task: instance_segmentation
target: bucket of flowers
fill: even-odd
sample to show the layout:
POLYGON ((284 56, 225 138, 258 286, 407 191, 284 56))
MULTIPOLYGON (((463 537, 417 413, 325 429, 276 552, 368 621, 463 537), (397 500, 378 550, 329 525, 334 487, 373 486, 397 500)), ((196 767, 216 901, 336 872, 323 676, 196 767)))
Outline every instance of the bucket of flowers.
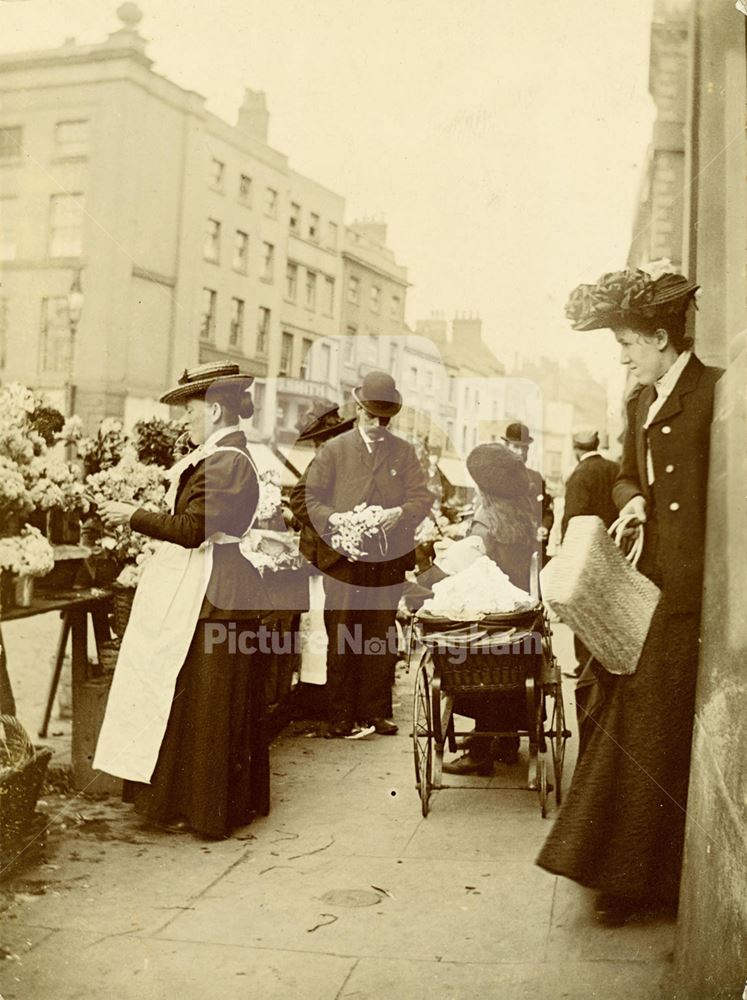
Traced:
POLYGON ((25 525, 18 536, 0 538, 0 568, 2 572, 2 595, 1 599, 3 610, 12 607, 28 607, 32 603, 35 579, 50 572, 54 565, 54 552, 46 537, 36 528, 30 525, 25 525))

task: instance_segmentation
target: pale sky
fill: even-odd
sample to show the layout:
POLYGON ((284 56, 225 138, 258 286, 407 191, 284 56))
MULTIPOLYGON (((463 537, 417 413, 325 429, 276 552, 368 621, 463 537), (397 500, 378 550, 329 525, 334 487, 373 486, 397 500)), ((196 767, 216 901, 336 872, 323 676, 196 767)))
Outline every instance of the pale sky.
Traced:
MULTIPOLYGON (((290 156, 292 166, 346 196, 348 221, 364 215, 383 215, 389 225, 389 243, 411 278, 407 315, 410 324, 432 312, 473 311, 483 318, 485 339, 509 366, 518 353, 544 352, 559 357, 582 353, 598 375, 613 369, 617 355, 610 333, 572 333, 562 311, 568 293, 577 283, 624 266, 654 112, 647 88, 652 0, 542 0, 143 0, 141 29, 158 72, 206 96, 210 108, 233 124, 245 85, 266 92, 270 114, 270 143, 290 156)), ((101 41, 118 26, 114 4, 100 0, 0 0, 0 51, 53 47, 72 35, 81 43, 101 41)))

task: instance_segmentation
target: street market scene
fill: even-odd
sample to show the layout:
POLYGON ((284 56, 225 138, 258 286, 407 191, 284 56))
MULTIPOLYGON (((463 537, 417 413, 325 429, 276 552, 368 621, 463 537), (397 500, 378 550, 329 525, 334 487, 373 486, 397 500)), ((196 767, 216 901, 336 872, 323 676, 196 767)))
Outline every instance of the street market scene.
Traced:
POLYGON ((549 8, 505 0, 277 3, 176 8, 167 0, 104 6, 89 0, 7 0, 0 16, 0 1000, 263 998, 294 1000, 525 998, 547 990, 571 1000, 726 1000, 747 991, 747 628, 747 252, 747 10, 720 0, 639 0, 613 10, 585 0, 549 8))

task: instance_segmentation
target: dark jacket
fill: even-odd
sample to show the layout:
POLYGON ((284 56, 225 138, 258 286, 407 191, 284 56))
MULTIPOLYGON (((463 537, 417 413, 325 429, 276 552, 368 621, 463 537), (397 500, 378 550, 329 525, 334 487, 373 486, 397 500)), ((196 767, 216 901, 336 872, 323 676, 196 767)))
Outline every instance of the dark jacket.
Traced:
MULTIPOLYGON (((249 459, 232 452, 216 452, 183 473, 178 486, 174 514, 151 512, 140 508, 132 515, 131 528, 155 539, 168 541, 187 548, 197 548, 211 535, 218 532, 240 536, 246 531, 254 515, 259 495, 257 478, 249 459)), ((270 602, 260 574, 240 553, 237 544, 216 544, 213 551, 213 565, 200 618, 253 618, 255 612, 269 609, 270 602)), ((218 441, 218 446, 236 448, 248 455, 243 432, 233 432, 218 441)))
POLYGON ((299 548, 301 553, 310 564, 318 568, 324 565, 330 565, 340 553, 334 553, 315 529, 311 522, 306 505, 306 483, 309 467, 315 461, 314 456, 306 470, 291 489, 289 499, 289 505, 298 525, 300 532, 299 548))
MULTIPOLYGON (((381 427, 382 439, 374 445, 373 453, 369 454, 358 428, 349 431, 325 443, 307 469, 306 478, 305 508, 309 523, 322 538, 329 539, 331 533, 328 522, 331 513, 349 511, 359 504, 380 505, 385 508, 402 507, 402 516, 387 534, 386 554, 382 556, 377 547, 371 546, 370 555, 361 561, 384 564, 401 574, 415 565, 414 530, 430 510, 433 499, 427 488, 426 477, 412 445, 381 427)), ((319 566, 325 571, 345 556, 328 547, 319 551, 319 566)))
POLYGON ((486 553, 509 578, 514 585, 528 592, 530 588, 530 570, 532 555, 541 548, 536 538, 536 526, 533 522, 527 505, 502 498, 492 498, 490 515, 485 509, 482 502, 478 504, 468 532, 481 538, 485 546, 486 553))
POLYGON ((536 529, 542 526, 547 529, 548 534, 552 529, 554 521, 552 496, 548 493, 544 479, 539 472, 533 469, 526 468, 529 481, 529 499, 536 529))
POLYGON ((571 517, 586 515, 596 515, 602 519, 607 528, 616 520, 618 513, 617 508, 612 496, 612 489, 619 472, 618 464, 598 454, 593 454, 587 458, 583 458, 573 470, 566 484, 564 509, 561 527, 561 538, 564 538, 571 517))
POLYGON ((723 371, 705 366, 693 355, 672 391, 647 431, 642 427, 655 394, 653 387, 647 386, 628 405, 621 469, 613 489, 613 497, 619 510, 636 495, 644 496, 655 522, 656 548, 652 553, 648 542, 653 531, 649 531, 644 556, 652 567, 645 570, 660 586, 670 605, 677 612, 692 613, 700 610, 703 573, 710 436, 715 386, 723 371), (646 466, 646 434, 652 455, 655 483, 649 487, 646 466))

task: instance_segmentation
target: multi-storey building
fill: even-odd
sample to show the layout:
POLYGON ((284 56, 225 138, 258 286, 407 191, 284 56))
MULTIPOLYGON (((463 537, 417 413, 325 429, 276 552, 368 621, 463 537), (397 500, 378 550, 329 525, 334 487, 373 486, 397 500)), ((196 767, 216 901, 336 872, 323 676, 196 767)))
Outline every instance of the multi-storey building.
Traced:
POLYGON ((257 426, 269 435, 279 406, 281 419, 292 419, 292 400, 273 376, 302 374, 304 365, 319 365, 319 381, 337 382, 333 359, 326 374, 324 353, 305 359, 309 344, 339 330, 343 199, 290 169, 287 156, 267 144, 268 114, 263 94, 247 90, 235 127, 207 111, 202 97, 156 74, 137 28, 142 15, 133 4, 124 4, 118 11, 122 26, 100 45, 66 44, 57 49, 0 56, 0 264, 3 278, 0 296, 0 376, 43 388, 61 401, 64 384, 75 383, 77 412, 90 419, 113 414, 130 420, 155 407, 154 401, 185 367, 214 358, 229 358, 256 375, 257 426), (73 352, 67 293, 79 273, 85 298, 73 352))

